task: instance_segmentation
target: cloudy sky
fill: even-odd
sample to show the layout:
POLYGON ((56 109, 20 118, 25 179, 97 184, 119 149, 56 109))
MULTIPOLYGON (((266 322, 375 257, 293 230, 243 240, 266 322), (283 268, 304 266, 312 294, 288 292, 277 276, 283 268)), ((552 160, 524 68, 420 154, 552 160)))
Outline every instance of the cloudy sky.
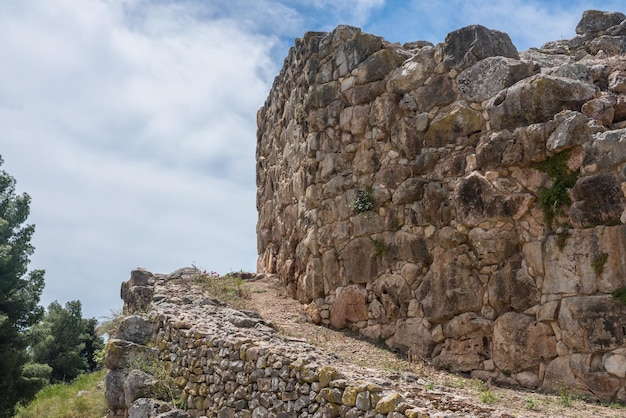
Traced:
POLYGON ((17 180, 18 193, 26 192, 32 197, 30 223, 36 224, 31 268, 46 269, 46 286, 41 302, 82 300, 84 317, 102 318, 121 307, 119 284, 138 266, 163 274, 191 264, 221 273, 256 269, 255 145, 257 109, 261 107, 293 41, 308 31, 330 31, 339 24, 351 24, 395 42, 427 40, 437 44, 451 31, 473 23, 508 32, 519 51, 551 40, 572 38, 583 10, 596 9, 625 12, 622 0, 609 1, 467 0, 349 0, 0 0, 0 150, 5 170, 17 180))

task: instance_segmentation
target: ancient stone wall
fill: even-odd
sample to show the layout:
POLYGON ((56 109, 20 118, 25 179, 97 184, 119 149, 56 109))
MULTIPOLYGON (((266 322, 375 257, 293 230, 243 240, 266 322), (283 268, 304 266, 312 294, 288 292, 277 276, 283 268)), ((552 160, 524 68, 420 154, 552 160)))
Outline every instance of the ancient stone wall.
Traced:
MULTIPOLYGON (((111 412, 108 417, 119 418, 258 417, 399 417, 422 418, 437 410, 427 398, 417 399, 420 390, 410 390, 415 384, 388 380, 371 371, 345 363, 337 357, 324 353, 305 343, 282 337, 267 323, 255 313, 233 310, 221 302, 206 296, 198 283, 199 272, 194 269, 181 269, 169 275, 158 275, 140 269, 132 271, 130 280, 121 286, 125 313, 115 337, 108 341, 104 363, 107 369, 105 396, 111 412), (160 375, 143 369, 156 362, 168 372, 160 375), (171 401, 176 398, 183 402, 184 410, 174 408, 171 401), (164 391, 163 381, 168 381, 175 388, 164 391), (395 387, 402 383, 402 393, 395 387)), ((448 415, 469 417, 476 416, 471 409, 461 410, 461 415, 448 415)))
POLYGON ((626 179, 626 15, 588 10, 578 25, 576 39, 556 41, 518 53, 507 34, 474 25, 452 32, 438 46, 419 41, 400 46, 344 25, 329 33, 309 33, 294 43, 258 117, 257 158, 258 272, 277 273, 292 296, 306 304, 311 320, 338 328, 349 327, 365 336, 431 360, 439 367, 505 383, 550 390, 565 385, 599 398, 626 400, 626 327, 623 320, 626 310, 612 295, 626 286, 626 179))

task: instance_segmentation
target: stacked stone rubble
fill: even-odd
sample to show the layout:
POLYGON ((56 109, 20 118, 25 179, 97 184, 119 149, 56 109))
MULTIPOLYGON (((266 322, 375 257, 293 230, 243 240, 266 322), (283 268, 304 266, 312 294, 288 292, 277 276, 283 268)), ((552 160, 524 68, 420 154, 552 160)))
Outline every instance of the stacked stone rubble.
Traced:
MULTIPOLYGON (((452 400, 440 405, 419 396, 426 381, 419 384, 406 382, 401 391, 394 386, 398 383, 382 377, 380 373, 345 363, 337 357, 320 351, 304 342, 281 338, 271 325, 254 313, 234 310, 222 303, 205 295, 201 287, 194 283, 200 273, 194 269, 181 269, 169 275, 153 275, 143 270, 134 270, 130 277, 140 274, 151 276, 148 286, 154 295, 149 303, 140 305, 149 309, 141 315, 132 315, 123 321, 122 331, 108 343, 105 364, 109 369, 106 381, 107 401, 111 410, 110 417, 148 418, 183 417, 366 417, 423 418, 437 416, 447 409, 446 416, 455 417, 485 416, 490 409, 452 400), (174 409, 172 403, 151 399, 154 379, 128 364, 131 357, 145 354, 152 355, 154 349, 161 364, 170 371, 168 375, 180 390, 179 400, 186 411, 174 409), (152 343, 143 345, 124 340, 132 335, 146 336, 148 328, 154 331, 150 336, 152 343)), ((125 306, 131 313, 134 309, 125 299, 125 306)), ((129 287, 130 280, 122 286, 129 287)))
POLYGON ((292 296, 305 303, 312 320, 338 328, 348 327, 372 339, 383 339, 389 345, 432 360, 437 366, 482 378, 533 388, 554 389, 564 384, 601 399, 626 401, 626 328, 622 323, 626 309, 610 294, 626 286, 626 197, 626 15, 587 10, 578 26, 576 39, 553 42, 519 53, 506 34, 476 25, 453 31, 438 46, 421 41, 400 46, 344 25, 329 33, 309 33, 295 42, 258 118, 257 159, 258 271, 278 274, 292 296), (549 167, 561 157, 575 176, 572 185, 549 167), (371 210, 354 210, 371 204, 371 210))

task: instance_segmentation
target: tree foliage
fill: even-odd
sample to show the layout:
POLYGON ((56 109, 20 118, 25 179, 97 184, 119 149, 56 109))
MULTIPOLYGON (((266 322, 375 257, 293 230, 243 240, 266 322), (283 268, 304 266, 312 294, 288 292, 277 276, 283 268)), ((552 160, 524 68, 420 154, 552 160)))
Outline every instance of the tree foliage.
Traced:
POLYGON ((82 309, 80 301, 69 301, 64 307, 55 301, 50 304, 42 321, 32 327, 30 332, 31 336, 30 352, 35 363, 46 364, 52 368, 50 379, 52 383, 65 382, 72 380, 80 374, 87 371, 93 371, 97 366, 93 358, 94 352, 103 346, 102 340, 95 333, 96 319, 82 319, 82 309))
MULTIPOLYGON (((34 230, 34 225, 25 225, 29 212, 30 197, 26 194, 16 195, 14 178, 4 171, 0 169, 0 395, 0 418, 12 417, 15 404, 28 398, 33 392, 29 388, 29 378, 23 376, 24 366, 28 360, 26 350, 27 346, 26 329, 40 320, 43 310, 38 305, 44 285, 44 270, 28 271, 29 258, 35 250, 30 243, 34 230)), ((4 162, 0 159, 0 166, 4 162)))

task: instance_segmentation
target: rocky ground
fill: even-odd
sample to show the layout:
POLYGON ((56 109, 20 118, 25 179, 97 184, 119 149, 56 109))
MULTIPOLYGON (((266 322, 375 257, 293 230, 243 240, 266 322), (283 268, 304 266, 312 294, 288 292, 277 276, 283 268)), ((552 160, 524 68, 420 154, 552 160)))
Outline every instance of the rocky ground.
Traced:
POLYGON ((303 340, 324 350, 335 354, 356 367, 374 369, 380 376, 398 380, 400 387, 403 382, 413 382, 409 389, 419 391, 427 404, 443 411, 460 411, 471 411, 475 414, 487 417, 626 417, 626 407, 618 405, 601 405, 580 399, 564 388, 560 393, 550 395, 537 392, 500 387, 462 375, 452 374, 437 370, 418 358, 411 358, 388 350, 374 342, 366 341, 349 332, 342 332, 315 325, 307 321, 306 315, 300 304, 287 296, 285 290, 276 277, 267 276, 246 283, 247 297, 234 303, 235 307, 258 312, 267 320, 271 321, 286 339, 303 340))

